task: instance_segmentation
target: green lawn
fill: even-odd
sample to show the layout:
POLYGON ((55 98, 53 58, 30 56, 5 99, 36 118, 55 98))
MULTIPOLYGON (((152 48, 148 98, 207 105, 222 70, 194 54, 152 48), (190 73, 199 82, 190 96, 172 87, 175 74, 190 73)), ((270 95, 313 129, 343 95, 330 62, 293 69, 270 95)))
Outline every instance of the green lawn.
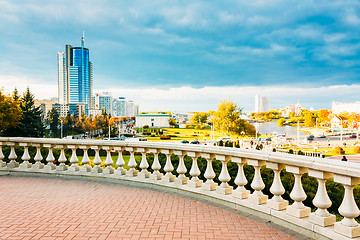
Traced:
MULTIPOLYGON (((123 158, 125 162, 125 165, 123 166, 125 169, 129 169, 129 167, 127 165, 130 159, 130 155, 123 155, 123 158)), ((115 155, 111 157, 113 161, 112 167, 117 168, 116 162, 118 157, 119 156, 115 155)), ((100 165, 101 167, 105 167, 105 164, 106 156, 100 156, 102 163, 100 165)), ((93 162, 94 156, 89 156, 90 160, 90 164, 89 165, 93 167, 94 166, 93 162)), ((141 156, 139 155, 135 155, 135 160, 138 162, 142 161, 141 160, 141 156)), ((78 156, 79 161, 78 165, 80 166, 84 165, 82 163, 82 156, 78 156)))

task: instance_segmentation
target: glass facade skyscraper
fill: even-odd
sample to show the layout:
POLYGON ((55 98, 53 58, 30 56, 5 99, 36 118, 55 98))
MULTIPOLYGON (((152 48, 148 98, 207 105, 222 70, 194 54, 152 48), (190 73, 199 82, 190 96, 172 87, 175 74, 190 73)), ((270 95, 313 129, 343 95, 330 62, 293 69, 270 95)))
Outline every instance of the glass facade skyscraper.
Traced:
POLYGON ((84 36, 81 41, 81 47, 73 47, 70 45, 65 45, 65 52, 58 52, 58 86, 59 104, 85 104, 87 109, 91 108, 92 84, 92 64, 89 60, 89 49, 84 47, 84 36))

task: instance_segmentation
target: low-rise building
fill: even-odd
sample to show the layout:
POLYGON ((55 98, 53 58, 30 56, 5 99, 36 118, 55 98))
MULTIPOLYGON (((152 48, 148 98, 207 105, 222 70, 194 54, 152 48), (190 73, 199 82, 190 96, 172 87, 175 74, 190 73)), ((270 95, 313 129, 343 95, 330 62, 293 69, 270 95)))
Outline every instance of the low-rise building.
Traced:
POLYGON ((330 122, 331 124, 331 128, 334 129, 339 129, 343 128, 343 125, 349 121, 344 117, 335 115, 334 115, 330 122))
POLYGON ((170 127, 169 122, 170 117, 171 119, 171 115, 169 114, 153 114, 149 113, 151 114, 145 114, 135 115, 135 127, 140 127, 140 128, 146 125, 150 127, 151 128, 162 128, 160 127, 166 128, 170 127))

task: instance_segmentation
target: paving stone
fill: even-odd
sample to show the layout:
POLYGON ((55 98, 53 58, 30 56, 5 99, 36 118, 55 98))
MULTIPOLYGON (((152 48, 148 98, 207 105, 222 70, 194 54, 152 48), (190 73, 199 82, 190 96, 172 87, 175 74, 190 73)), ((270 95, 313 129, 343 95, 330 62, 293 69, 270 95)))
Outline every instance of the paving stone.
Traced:
POLYGON ((204 203, 170 194, 143 189, 134 188, 121 185, 82 181, 51 178, 0 176, 0 201, 2 205, 0 209, 0 239, 136 239, 255 239, 259 240, 266 239, 295 239, 295 238, 261 223, 237 214, 204 203))

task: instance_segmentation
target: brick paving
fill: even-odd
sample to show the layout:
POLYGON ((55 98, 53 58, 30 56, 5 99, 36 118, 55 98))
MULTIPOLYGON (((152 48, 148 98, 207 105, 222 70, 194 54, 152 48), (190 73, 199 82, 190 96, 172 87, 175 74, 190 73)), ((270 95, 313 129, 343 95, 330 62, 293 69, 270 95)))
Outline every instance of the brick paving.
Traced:
POLYGON ((252 239, 256 240, 263 239, 269 240, 278 239, 295 239, 295 238, 261 223, 234 213, 204 203, 170 194, 150 190, 128 187, 123 185, 51 178, 0 176, 0 238, 4 240, 17 239, 39 239, 43 240, 72 239, 80 240, 91 239, 252 239))

